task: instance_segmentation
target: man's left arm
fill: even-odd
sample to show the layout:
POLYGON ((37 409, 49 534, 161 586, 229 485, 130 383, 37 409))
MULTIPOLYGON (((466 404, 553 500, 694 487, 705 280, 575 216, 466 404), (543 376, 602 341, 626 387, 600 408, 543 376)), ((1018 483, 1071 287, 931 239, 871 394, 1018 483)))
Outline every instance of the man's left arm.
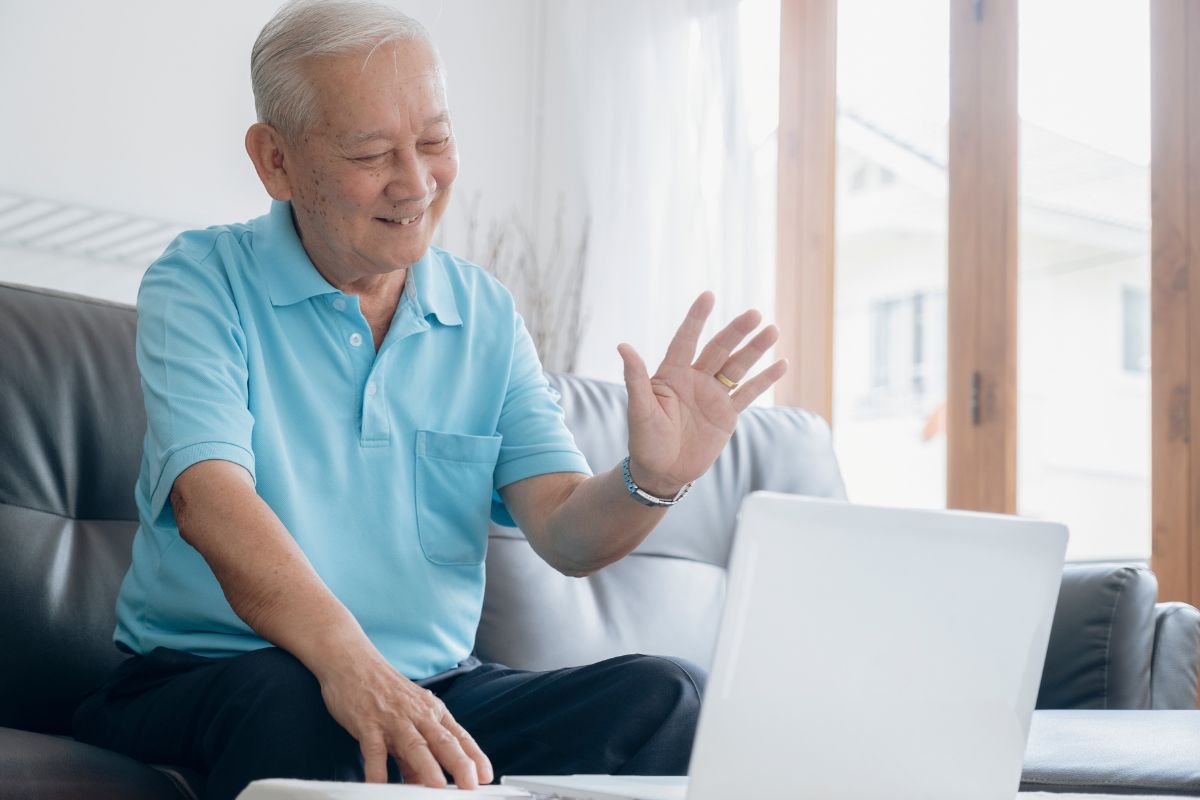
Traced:
MULTIPOLYGON (((735 350, 758 325, 762 317, 755 311, 747 311, 725 326, 695 358, 700 332, 713 307, 714 297, 706 291, 693 304, 654 376, 650 376, 640 356, 627 343, 619 346, 629 398, 629 471, 634 482, 649 494, 667 499, 708 470, 732 435, 739 414, 787 371, 782 359, 737 386, 778 338, 777 328, 768 325, 741 348, 735 350)), ((503 501, 539 556, 566 575, 583 576, 622 558, 638 546, 667 512, 665 507, 645 506, 630 497, 620 464, 589 479, 578 473, 552 473, 526 478, 499 489, 503 501)))

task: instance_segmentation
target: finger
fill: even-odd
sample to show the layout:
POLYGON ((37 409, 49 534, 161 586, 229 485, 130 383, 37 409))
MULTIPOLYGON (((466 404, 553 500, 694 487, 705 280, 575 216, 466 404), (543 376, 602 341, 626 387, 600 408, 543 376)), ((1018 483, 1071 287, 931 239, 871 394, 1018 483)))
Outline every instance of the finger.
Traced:
POLYGON ((649 375, 644 362, 634 348, 630 345, 623 343, 618 346, 618 351, 622 358, 624 365, 624 378, 629 398, 629 413, 634 417, 641 417, 653 411, 654 394, 649 375))
POLYGON ((731 396, 735 409, 739 413, 749 406, 758 397, 785 374, 788 366, 786 359, 781 359, 746 382, 735 392, 731 396))
POLYGON ((392 735, 393 753, 400 762, 406 776, 411 776, 419 783, 429 787, 442 788, 446 786, 445 777, 424 736, 409 721, 399 723, 397 732, 392 735))
POLYGON ((399 766, 402 783, 409 785, 415 785, 420 784, 420 778, 405 762, 397 757, 396 762, 399 766))
POLYGON ((759 332, 747 345, 736 352, 719 367, 719 371, 729 379, 736 382, 740 381, 773 345, 779 340, 779 330, 772 324, 759 332))
POLYGON ((724 364, 735 347, 761 323, 761 313, 752 309, 741 314, 715 335, 704 348, 693 366, 704 373, 713 374, 724 364))
POLYGON ((453 721, 448 712, 441 712, 440 719, 429 717, 418 723, 418 729, 427 744, 430 751, 439 764, 450 773, 458 787, 464 789, 478 789, 478 777, 476 765, 467 755, 461 746, 459 738, 445 724, 447 719, 453 721))
POLYGON ((364 779, 366 783, 387 783, 387 768, 388 752, 386 744, 381 734, 377 733, 369 737, 365 737, 359 742, 364 764, 364 779))
POLYGON ((443 723, 458 740, 463 750, 476 766, 476 773, 481 784, 490 784, 495 778, 493 769, 489 759, 470 734, 456 721, 448 715, 443 723))
POLYGON ((700 334, 715 302, 714 294, 706 291, 700 295, 692 305, 669 346, 663 362, 685 367, 692 363, 700 334))

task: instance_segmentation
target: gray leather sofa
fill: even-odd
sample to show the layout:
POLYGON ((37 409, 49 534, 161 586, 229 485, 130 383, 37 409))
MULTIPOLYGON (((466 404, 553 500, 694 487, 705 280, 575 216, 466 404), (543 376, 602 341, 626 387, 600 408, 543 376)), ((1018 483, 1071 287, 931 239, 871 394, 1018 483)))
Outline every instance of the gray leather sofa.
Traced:
MULTIPOLYGON (((114 598, 128 561, 136 515, 131 492, 138 466, 144 417, 132 346, 135 318, 132 308, 56 293, 0 284, 0 798, 176 798, 189 796, 204 778, 196 771, 163 765, 149 766, 69 739, 71 710, 123 657, 111 644, 114 598)), ((723 593, 734 516, 741 496, 756 488, 844 498, 844 489, 824 422, 803 410, 756 407, 746 413, 730 446, 688 497, 633 556, 587 579, 566 579, 537 560, 517 530, 493 528, 488 558, 489 582, 477 647, 481 657, 528 669, 588 662, 621 652, 665 652, 708 664, 723 593)), ((1036 714, 1026 770, 1028 789, 1200 794, 1200 724, 1194 711, 1196 699, 1200 612, 1184 604, 1157 604, 1154 576, 1142 567, 1102 565, 1066 568, 1039 701, 1036 714)), ((561 374, 552 378, 578 442, 595 468, 608 467, 624 456, 623 387, 561 374)), ((799 579, 820 565, 796 565, 799 579)), ((838 613, 834 597, 826 613, 838 613)))

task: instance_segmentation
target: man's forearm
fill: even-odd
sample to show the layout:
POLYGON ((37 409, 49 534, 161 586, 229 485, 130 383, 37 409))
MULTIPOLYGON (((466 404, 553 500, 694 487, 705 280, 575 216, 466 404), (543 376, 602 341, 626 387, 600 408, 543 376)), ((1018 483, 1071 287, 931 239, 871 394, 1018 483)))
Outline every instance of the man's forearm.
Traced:
MULTIPOLYGON (((622 469, 618 466, 576 484, 548 517, 539 542, 531 539, 542 557, 565 574, 576 576, 586 575, 622 558, 633 550, 645 539, 666 513, 668 509, 645 506, 631 498, 624 482, 622 469)), ((679 488, 667 490, 647 485, 647 491, 666 496, 679 488)), ((635 466, 634 479, 638 478, 635 466)))
POLYGON ((355 618, 325 585, 284 525, 254 490, 250 477, 241 467, 222 461, 207 461, 191 467, 177 480, 170 497, 182 538, 204 556, 235 613, 260 636, 294 655, 320 679, 325 671, 336 668, 341 658, 375 651, 355 618))

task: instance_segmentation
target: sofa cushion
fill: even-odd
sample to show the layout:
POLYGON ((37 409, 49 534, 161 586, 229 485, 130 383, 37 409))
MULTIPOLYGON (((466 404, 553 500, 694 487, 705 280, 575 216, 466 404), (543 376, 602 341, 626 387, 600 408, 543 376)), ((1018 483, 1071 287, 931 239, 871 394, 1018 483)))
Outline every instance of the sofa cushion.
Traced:
POLYGON ((1153 711, 1107 710, 1047 710, 1034 712, 1026 754, 1021 786, 1022 790, 1062 792, 1169 795, 1200 796, 1200 710, 1153 711))
POLYGON ((8 800, 45 800, 87 798, 94 800, 180 800, 194 796, 190 790, 182 788, 181 778, 142 764, 135 760, 109 751, 69 739, 0 727, 0 796, 8 800))
POLYGON ((136 316, 132 307, 31 288, 0 284, 0 341, 4 342, 0 368, 0 420, 0 503, 36 509, 71 519, 137 520, 132 488, 137 477, 145 428, 145 417, 133 346, 136 316))
POLYGON ((68 732, 70 714, 79 699, 102 680, 122 657, 112 643, 115 595, 129 562, 136 513, 132 491, 140 455, 144 416, 133 350, 135 316, 133 308, 28 288, 0 285, 0 451, 0 603, 0 630, 4 631, 6 656, 0 659, 0 725, 60 733, 68 732))
POLYGON ((1200 645, 1200 610, 1184 602, 1167 602, 1156 605, 1154 644, 1154 656, 1151 679, 1151 707, 1157 709, 1190 709, 1196 707, 1200 645))
POLYGON ((1050 638, 1037 706, 1043 709, 1145 709, 1150 707, 1150 674, 1154 642, 1154 621, 1157 581, 1149 570, 1141 567, 1100 564, 1074 564, 1065 568, 1050 638))

